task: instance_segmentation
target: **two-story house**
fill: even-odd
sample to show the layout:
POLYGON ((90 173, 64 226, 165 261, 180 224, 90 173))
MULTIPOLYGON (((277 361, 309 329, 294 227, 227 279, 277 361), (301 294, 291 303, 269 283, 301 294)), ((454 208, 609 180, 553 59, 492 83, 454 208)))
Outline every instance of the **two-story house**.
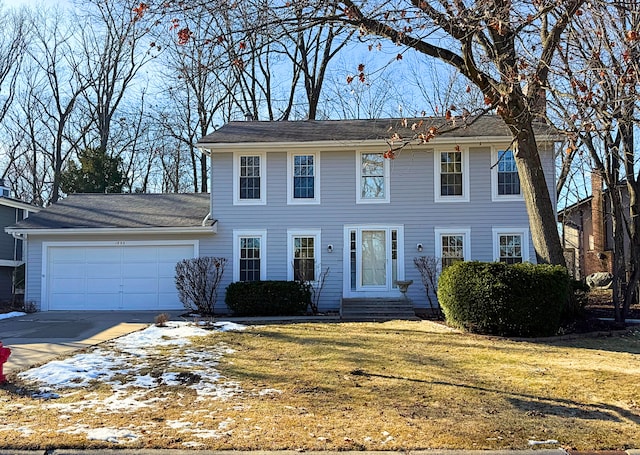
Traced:
MULTIPOLYGON (((3 232, 0 235, 0 302, 8 302, 12 303, 22 299, 24 292, 24 256, 25 246, 22 240, 3 232)), ((11 197, 11 191, 0 178, 0 226, 10 226, 26 218, 32 213, 38 212, 40 208, 11 197)))
MULTIPOLYGON (((414 280, 407 294, 417 309, 428 305, 414 261, 415 256, 439 257, 444 267, 458 260, 535 261, 528 221, 513 157, 510 133, 499 118, 485 115, 470 125, 436 135, 428 143, 408 145, 392 159, 386 158, 387 140, 394 131, 405 138, 415 133, 399 119, 271 122, 230 122, 196 144, 211 158, 211 196, 196 195, 74 195, 9 230, 15 234, 29 236, 29 261, 27 295, 44 309, 97 308, 147 309, 180 308, 173 286, 173 266, 179 258, 201 255, 228 257, 230 261, 221 287, 235 281, 303 278, 314 281, 327 272, 320 302, 320 311, 338 311, 347 299, 374 299, 379 305, 402 296, 397 281, 414 280)), ((547 125, 539 125, 538 140, 551 194, 554 183, 554 137, 547 125)))

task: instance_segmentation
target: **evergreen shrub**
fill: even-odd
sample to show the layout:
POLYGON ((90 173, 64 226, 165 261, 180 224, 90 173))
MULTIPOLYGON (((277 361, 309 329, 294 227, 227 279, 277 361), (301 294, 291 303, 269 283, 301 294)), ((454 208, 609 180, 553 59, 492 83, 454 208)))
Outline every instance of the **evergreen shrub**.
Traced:
POLYGON ((253 282, 238 282, 232 283, 227 287, 225 301, 228 308, 237 316, 280 316, 305 314, 307 309, 311 302, 311 292, 309 286, 301 282, 295 281, 255 281, 253 282))
POLYGON ((456 263, 445 269, 440 276, 438 290, 438 299, 449 324, 476 333, 523 337, 550 336, 557 333, 568 301, 570 284, 568 273, 564 267, 547 265, 490 263, 473 261, 456 263))

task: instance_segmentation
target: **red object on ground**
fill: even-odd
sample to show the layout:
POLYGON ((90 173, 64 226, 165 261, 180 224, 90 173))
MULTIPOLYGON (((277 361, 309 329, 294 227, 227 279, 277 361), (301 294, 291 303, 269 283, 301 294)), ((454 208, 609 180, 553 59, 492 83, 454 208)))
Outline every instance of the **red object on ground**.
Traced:
POLYGON ((11 354, 11 350, 8 348, 3 346, 2 342, 0 342, 0 384, 4 383, 6 380, 6 378, 3 373, 3 366, 6 362, 11 354))

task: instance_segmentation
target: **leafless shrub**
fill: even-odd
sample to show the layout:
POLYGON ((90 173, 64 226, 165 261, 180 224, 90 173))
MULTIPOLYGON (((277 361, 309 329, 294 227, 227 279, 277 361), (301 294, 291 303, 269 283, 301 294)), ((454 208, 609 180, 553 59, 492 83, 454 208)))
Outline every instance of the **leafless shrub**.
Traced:
POLYGON ((192 312, 196 312, 203 316, 213 316, 218 294, 218 286, 223 276, 225 267, 228 261, 226 258, 218 257, 200 257, 196 258, 183 260, 177 263, 175 280, 180 299, 186 309, 192 312))
POLYGON ((414 263, 420 274, 421 278, 429 304, 430 308, 434 314, 440 315, 440 307, 434 300, 433 296, 435 296, 437 292, 438 279, 441 262, 438 258, 431 256, 421 256, 417 257, 414 257, 414 263))
POLYGON ((306 286, 307 286, 311 294, 310 307, 312 314, 317 315, 319 312, 319 306, 320 296, 326 281, 327 277, 329 273, 329 267, 324 268, 326 269, 320 271, 316 280, 312 281, 303 279, 297 272, 296 275, 295 280, 301 282, 306 286))
POLYGON ((166 313, 161 313, 157 315, 156 315, 154 319, 154 324, 158 327, 166 327, 166 324, 169 320, 169 315, 166 313))

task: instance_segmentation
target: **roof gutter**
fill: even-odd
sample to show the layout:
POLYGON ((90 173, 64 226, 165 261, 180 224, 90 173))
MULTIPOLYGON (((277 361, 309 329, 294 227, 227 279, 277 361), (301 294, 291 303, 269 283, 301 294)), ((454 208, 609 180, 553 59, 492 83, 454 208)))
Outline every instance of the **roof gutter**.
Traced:
MULTIPOLYGON (((268 142, 256 142, 220 143, 214 142, 197 144, 198 149, 204 154, 209 155, 213 152, 218 151, 249 150, 271 150, 280 151, 284 148, 290 148, 294 145, 296 149, 315 148, 321 148, 325 150, 343 150, 347 147, 355 148, 378 147, 386 144, 385 139, 358 140, 342 140, 295 142, 288 141, 268 142)), ((434 147, 452 144, 467 144, 481 146, 485 144, 505 143, 509 144, 513 141, 513 137, 503 136, 481 136, 465 137, 445 136, 441 137, 437 136, 427 143, 409 143, 410 147, 425 149, 430 149, 434 147)), ((560 137, 548 134, 537 135, 537 141, 541 143, 552 143, 560 141, 560 137)))
POLYGON ((209 214, 203 222, 203 226, 181 227, 160 227, 138 228, 59 228, 55 229, 23 228, 14 228, 8 227, 4 230, 16 238, 23 239, 28 235, 32 236, 47 235, 97 235, 120 234, 217 234, 217 220, 213 220, 213 224, 209 226, 204 225, 206 219, 210 217, 209 214))

